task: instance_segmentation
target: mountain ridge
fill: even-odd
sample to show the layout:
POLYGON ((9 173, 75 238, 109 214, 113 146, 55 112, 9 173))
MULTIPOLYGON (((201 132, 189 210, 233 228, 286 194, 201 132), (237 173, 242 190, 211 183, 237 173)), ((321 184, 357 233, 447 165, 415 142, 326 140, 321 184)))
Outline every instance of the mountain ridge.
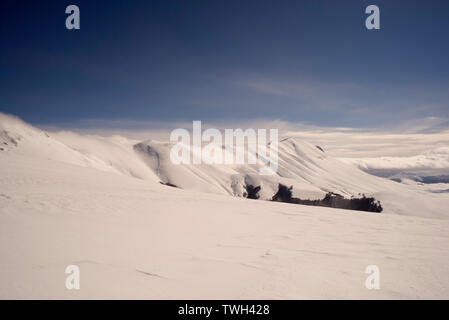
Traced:
POLYGON ((154 183, 160 183, 177 186, 182 189, 240 197, 244 197, 247 185, 260 186, 260 200, 270 200, 277 191, 279 184, 293 187, 293 196, 302 199, 321 199, 329 192, 338 193, 348 198, 357 197, 363 194, 380 200, 385 211, 406 215, 416 215, 434 217, 447 217, 444 209, 448 199, 441 194, 429 194, 412 186, 405 185, 366 173, 355 166, 331 157, 314 145, 293 137, 282 137, 279 146, 279 165, 277 173, 271 176, 259 175, 259 169, 264 164, 222 165, 211 165, 203 164, 197 165, 173 164, 170 160, 170 149, 174 143, 151 140, 137 141, 121 137, 106 137, 78 134, 66 131, 48 133, 25 123, 16 117, 0 114, 0 144, 9 143, 7 149, 0 151, 0 155, 33 157, 37 159, 64 162, 71 164, 124 175, 154 183), (16 143, 11 145, 11 137, 16 143), (421 211, 416 213, 417 207, 421 211))

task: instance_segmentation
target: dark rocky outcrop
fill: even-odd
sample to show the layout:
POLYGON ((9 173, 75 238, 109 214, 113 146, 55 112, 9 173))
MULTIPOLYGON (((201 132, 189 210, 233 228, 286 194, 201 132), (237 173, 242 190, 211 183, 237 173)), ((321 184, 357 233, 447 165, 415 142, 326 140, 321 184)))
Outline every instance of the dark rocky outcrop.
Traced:
POLYGON ((262 187, 258 186, 254 187, 253 185, 245 185, 245 188, 246 192, 242 195, 245 197, 249 199, 259 199, 259 194, 258 194, 261 188, 262 187))
POLYGON ((382 212, 383 209, 379 201, 377 201, 372 197, 367 197, 364 195, 358 198, 354 197, 348 199, 336 193, 328 192, 323 199, 312 200, 296 198, 292 196, 292 191, 293 187, 288 187, 284 185, 279 184, 277 193, 272 197, 272 201, 276 201, 290 203, 315 206, 319 206, 352 210, 366 211, 373 212, 382 212))

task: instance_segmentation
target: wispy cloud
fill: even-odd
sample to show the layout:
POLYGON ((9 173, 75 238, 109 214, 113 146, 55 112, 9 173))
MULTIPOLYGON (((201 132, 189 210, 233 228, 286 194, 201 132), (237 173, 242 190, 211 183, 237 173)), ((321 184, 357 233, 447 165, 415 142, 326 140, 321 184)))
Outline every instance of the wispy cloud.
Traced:
POLYGON ((302 80, 290 81, 276 81, 260 78, 262 79, 252 79, 247 81, 246 85, 251 88, 261 93, 266 94, 287 97, 310 104, 312 106, 318 106, 324 109, 332 109, 344 104, 348 106, 353 106, 354 96, 360 97, 366 89, 360 85, 352 83, 331 83, 311 81, 302 80))
POLYGON ((381 129, 385 126, 395 125, 399 122, 403 124, 402 130, 427 130, 427 127, 445 126, 449 115, 449 86, 446 82, 437 84, 417 82, 390 86, 380 83, 363 83, 308 79, 298 77, 292 78, 257 76, 241 76, 236 82, 241 86, 261 95, 271 98, 278 98, 282 107, 282 112, 293 114, 295 119, 302 115, 306 119, 310 120, 317 119, 316 123, 341 123, 352 126, 374 126, 381 129))

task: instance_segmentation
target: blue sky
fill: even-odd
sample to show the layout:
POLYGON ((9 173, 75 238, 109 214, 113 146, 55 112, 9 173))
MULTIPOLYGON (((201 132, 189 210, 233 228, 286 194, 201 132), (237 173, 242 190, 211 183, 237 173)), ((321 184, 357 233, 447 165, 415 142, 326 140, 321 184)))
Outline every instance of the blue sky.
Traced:
POLYGON ((162 122, 199 120, 236 122, 253 118, 299 122, 319 126, 342 127, 374 127, 432 119, 446 127, 449 116, 449 1, 262 1, 233 0, 145 1, 38 1, 6 1, 2 2, 0 34, 2 41, 0 56, 0 111, 16 115, 33 124, 46 125, 73 124, 83 120, 138 121, 162 122), (370 4, 379 5, 381 13, 381 29, 368 31, 365 27, 365 7, 370 4), (70 4, 78 5, 81 12, 81 30, 65 29, 65 7, 70 4))

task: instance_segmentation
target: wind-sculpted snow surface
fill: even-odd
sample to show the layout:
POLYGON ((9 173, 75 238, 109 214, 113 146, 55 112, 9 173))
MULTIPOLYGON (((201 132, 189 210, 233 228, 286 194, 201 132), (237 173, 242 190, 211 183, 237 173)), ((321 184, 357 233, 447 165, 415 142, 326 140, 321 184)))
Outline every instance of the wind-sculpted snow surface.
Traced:
POLYGON ((371 176, 331 158, 314 146, 289 138, 280 144, 280 165, 278 175, 269 177, 257 176, 257 167, 245 166, 173 166, 167 159, 169 144, 151 141, 141 143, 118 137, 106 138, 65 133, 46 133, 8 116, 0 115, 1 134, 0 169, 0 298, 148 298, 152 299, 219 298, 249 299, 352 298, 449 298, 449 220, 412 217, 417 215, 445 217, 446 212, 437 206, 447 203, 447 197, 418 191, 409 186, 371 176), (239 198, 228 194, 240 195, 244 184, 262 185, 261 191, 284 181, 286 186, 293 184, 299 193, 323 194, 326 189, 346 194, 371 191, 390 209, 380 214, 239 198), (381 290, 368 290, 365 286, 367 265, 377 265, 380 271, 381 290), (65 269, 69 264, 80 267, 80 290, 67 290, 65 269), (177 188, 161 185, 160 181, 181 186, 177 188), (404 213, 408 217, 390 213, 404 213))

